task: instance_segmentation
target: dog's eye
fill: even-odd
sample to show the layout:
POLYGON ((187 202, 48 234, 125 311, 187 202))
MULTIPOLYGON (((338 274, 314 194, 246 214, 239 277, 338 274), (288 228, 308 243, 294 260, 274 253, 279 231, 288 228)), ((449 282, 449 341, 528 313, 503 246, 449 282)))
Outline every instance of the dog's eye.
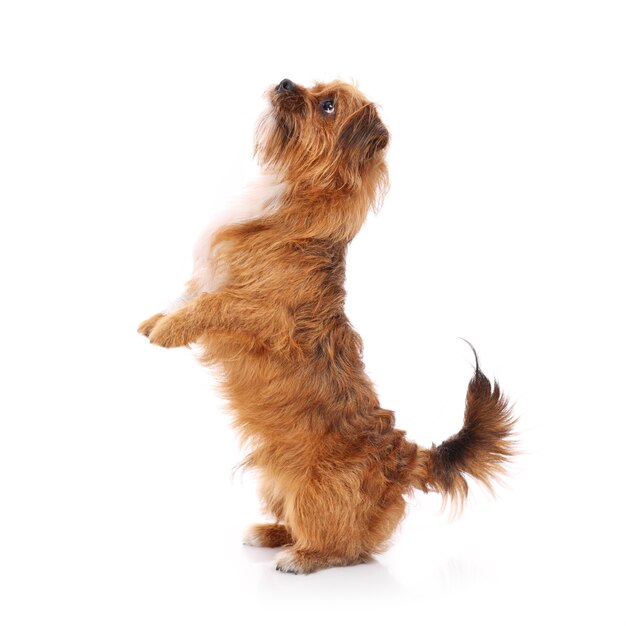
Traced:
POLYGON ((325 113, 330 114, 334 113, 335 109, 334 101, 332 100, 327 100, 323 102, 322 103, 321 108, 325 113))

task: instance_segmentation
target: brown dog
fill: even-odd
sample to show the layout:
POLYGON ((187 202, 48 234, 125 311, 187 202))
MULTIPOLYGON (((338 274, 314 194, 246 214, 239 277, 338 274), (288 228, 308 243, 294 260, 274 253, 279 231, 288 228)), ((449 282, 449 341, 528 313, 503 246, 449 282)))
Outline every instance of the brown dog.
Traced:
POLYGON ((394 428, 394 413, 380 407, 371 382, 363 369, 361 340, 344 314, 345 250, 386 187, 387 175, 384 154, 390 137, 373 104, 352 86, 336 81, 306 89, 286 79, 269 93, 270 109, 259 125, 257 150, 264 177, 236 213, 208 231, 197 247, 194 273, 184 294, 168 311, 146 320, 138 330, 163 348, 200 343, 205 364, 221 366, 224 388, 235 416, 235 424, 253 450, 244 463, 260 472, 262 499, 277 523, 252 526, 245 542, 266 547, 289 546, 278 556, 277 569, 302 574, 333 566, 361 563, 383 548, 404 514, 406 495, 414 489, 439 492, 459 501, 468 493, 465 473, 488 485, 512 453, 511 435, 514 419, 496 384, 493 388, 478 366, 468 388, 464 425, 460 432, 440 445, 426 450, 406 440, 403 431, 394 428))

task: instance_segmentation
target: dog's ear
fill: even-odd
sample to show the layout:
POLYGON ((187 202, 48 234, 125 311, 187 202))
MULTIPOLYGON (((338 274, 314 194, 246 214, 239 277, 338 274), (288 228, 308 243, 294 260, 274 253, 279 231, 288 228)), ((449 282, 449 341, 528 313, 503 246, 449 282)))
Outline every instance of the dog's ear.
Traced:
POLYGON ((370 103, 352 115, 344 125, 339 135, 337 143, 340 149, 352 152, 357 160, 361 163, 371 158, 380 150, 385 148, 389 141, 389 133, 377 114, 375 106, 370 103))

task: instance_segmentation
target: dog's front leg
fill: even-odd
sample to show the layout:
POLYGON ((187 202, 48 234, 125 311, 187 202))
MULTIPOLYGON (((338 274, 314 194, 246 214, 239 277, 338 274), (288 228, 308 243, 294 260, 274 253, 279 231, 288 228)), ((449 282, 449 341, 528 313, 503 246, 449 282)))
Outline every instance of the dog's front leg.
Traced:
MULTIPOLYGON (((157 318, 148 335, 150 342, 166 348, 184 346, 195 341, 202 335, 208 331, 230 325, 229 322, 233 316, 234 305, 236 301, 232 296, 218 292, 211 292, 201 294, 173 312, 157 318)), ((155 318, 150 318, 145 324, 155 318)))

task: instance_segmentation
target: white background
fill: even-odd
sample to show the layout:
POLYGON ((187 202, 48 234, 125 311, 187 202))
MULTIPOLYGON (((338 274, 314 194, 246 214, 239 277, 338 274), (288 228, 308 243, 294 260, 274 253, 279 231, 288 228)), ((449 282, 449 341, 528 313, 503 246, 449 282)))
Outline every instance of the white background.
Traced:
POLYGON ((497 624, 624 624, 624 506, 625 366, 624 233, 626 150, 626 19, 622 2, 256 2, 5 2, 0 5, 0 260, 2 275, 0 474, 0 622, 4 625, 368 623, 497 624), (385 406, 396 410, 398 425, 425 446, 459 429, 472 356, 459 335, 475 343, 487 375, 496 376, 517 406, 522 454, 494 500, 476 488, 462 517, 439 514, 439 496, 416 494, 392 547, 372 564, 295 577, 274 571, 275 551, 242 547, 240 537, 247 524, 260 519, 253 475, 232 472, 242 455, 211 377, 186 349, 167 351, 151 346, 134 329, 178 294, 191 268, 191 249, 204 224, 255 174, 251 139, 265 89, 285 77, 309 85, 313 80, 354 79, 379 108, 393 136, 389 154, 392 189, 381 212, 371 217, 349 251, 348 314, 365 341, 367 366, 385 406))

